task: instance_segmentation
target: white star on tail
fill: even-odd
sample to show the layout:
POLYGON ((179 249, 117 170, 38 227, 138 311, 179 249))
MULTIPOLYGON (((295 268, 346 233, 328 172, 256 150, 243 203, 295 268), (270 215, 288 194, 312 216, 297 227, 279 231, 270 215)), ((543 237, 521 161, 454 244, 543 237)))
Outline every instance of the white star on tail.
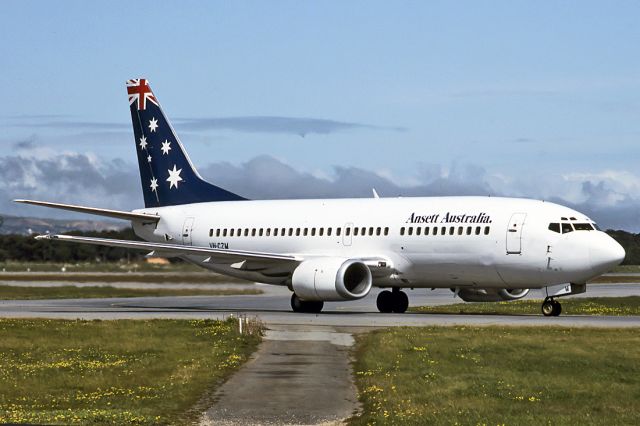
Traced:
POLYGON ((174 165, 173 170, 168 170, 169 176, 166 180, 166 181, 170 182, 170 189, 174 187, 178 188, 178 182, 183 180, 180 176, 182 169, 180 169, 176 170, 176 165, 174 165))
POLYGON ((146 137, 144 135, 140 137, 140 142, 139 144, 142 150, 145 150, 147 145, 146 137))
POLYGON ((155 132, 158 126, 157 121, 155 118, 153 118, 149 121, 149 125, 148 126, 151 132, 155 132))
POLYGON ((163 153, 164 154, 169 154, 167 153, 171 150, 170 143, 172 143, 167 140, 165 140, 162 144, 161 150, 163 153))
POLYGON ((151 155, 150 154, 147 158, 147 161, 150 163, 152 159, 151 155))
POLYGON ((150 186, 152 191, 157 192, 158 182, 157 184, 157 179, 153 178, 152 180, 151 178, 151 182, 150 186))

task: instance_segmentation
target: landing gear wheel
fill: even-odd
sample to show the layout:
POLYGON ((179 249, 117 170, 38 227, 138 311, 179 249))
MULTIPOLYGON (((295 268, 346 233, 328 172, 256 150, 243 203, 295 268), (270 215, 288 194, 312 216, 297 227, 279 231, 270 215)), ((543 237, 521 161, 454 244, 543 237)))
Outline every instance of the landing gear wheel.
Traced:
POLYGON ((322 311, 324 303, 323 301, 307 301, 301 300, 294 292, 291 297, 291 307, 294 312, 305 313, 318 313, 322 311))
POLYGON ((544 316, 559 316, 562 310, 561 304, 559 302, 552 299, 546 299, 542 304, 541 310, 544 316))
POLYGON ((409 300, 407 294, 402 291, 398 291, 393 293, 394 298, 393 305, 392 309, 394 313, 402 313, 406 312, 409 304, 409 300))
POLYGON ((384 290, 378 294, 376 303, 378 310, 382 313, 389 313, 393 311, 393 306, 394 296, 389 290, 384 290))

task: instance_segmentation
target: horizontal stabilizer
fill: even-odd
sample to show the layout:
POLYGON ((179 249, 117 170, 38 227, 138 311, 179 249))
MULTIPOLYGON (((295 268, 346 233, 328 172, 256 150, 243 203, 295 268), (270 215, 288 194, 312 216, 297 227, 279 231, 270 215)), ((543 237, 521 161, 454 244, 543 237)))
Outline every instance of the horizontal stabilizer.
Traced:
POLYGON ((15 202, 29 204, 46 207, 85 213, 118 219, 134 221, 143 221, 156 222, 161 218, 156 215, 137 213, 107 209, 98 208, 58 203, 20 199, 16 199, 15 202))

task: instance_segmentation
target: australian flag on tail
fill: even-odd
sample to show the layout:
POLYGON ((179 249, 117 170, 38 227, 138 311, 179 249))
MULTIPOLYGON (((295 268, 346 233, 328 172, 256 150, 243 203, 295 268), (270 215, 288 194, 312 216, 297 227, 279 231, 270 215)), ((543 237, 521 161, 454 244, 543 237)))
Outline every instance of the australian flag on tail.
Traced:
POLYGON ((233 201, 244 200, 244 198, 204 181, 194 168, 183 147, 161 108, 146 79, 133 79, 126 82, 129 101, 144 199, 146 208, 214 201, 233 201))

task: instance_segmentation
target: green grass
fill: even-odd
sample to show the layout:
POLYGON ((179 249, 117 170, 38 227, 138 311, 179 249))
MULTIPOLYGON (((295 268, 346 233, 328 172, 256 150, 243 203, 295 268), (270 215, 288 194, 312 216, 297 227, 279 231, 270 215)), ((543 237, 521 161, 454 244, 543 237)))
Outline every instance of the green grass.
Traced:
POLYGON ((350 420, 351 425, 389 424, 432 425, 531 425, 550 424, 573 425, 596 424, 637 424, 640 413, 640 332, 636 329, 465 327, 432 327, 428 328, 397 328, 380 330, 357 336, 354 365, 356 382, 363 408, 363 414, 350 420))
POLYGON ((68 272, 201 272, 204 270, 190 263, 182 262, 177 262, 164 265, 147 263, 148 262, 89 262, 67 263, 45 262, 26 262, 8 261, 6 262, 0 262, 0 272, 27 272, 27 270, 34 272, 60 272, 63 267, 68 272))
POLYGON ((89 286, 85 287, 71 286, 41 287, 32 287, 10 286, 0 284, 0 300, 20 300, 53 299, 96 298, 117 298, 140 297, 183 296, 196 296, 251 295, 262 294, 262 290, 258 289, 235 289, 231 288, 227 289, 164 289, 120 288, 108 286, 89 286))
MULTIPOLYGON (((501 315, 505 314, 518 315, 541 315, 541 306, 542 300, 516 300, 518 301, 498 302, 459 303, 447 305, 411 307, 409 311, 416 312, 438 314, 492 314, 501 315)), ((562 315, 608 315, 617 316, 640 315, 640 296, 630 296, 626 297, 571 298, 558 298, 562 305, 562 315)))
POLYGON ((96 273, 82 272, 28 272, 0 273, 0 282, 13 281, 45 281, 68 282, 124 282, 169 283, 188 283, 193 284, 202 283, 202 284, 237 283, 246 284, 250 282, 206 271, 204 272, 186 272, 182 273, 170 272, 160 273, 156 272, 138 273, 122 273, 100 272, 96 273))
POLYGON ((213 389, 241 365, 258 345, 260 330, 254 327, 254 335, 238 335, 236 320, 218 321, 130 320, 108 321, 18 320, 0 320, 0 423, 75 424, 186 424, 194 421, 210 402, 213 389))
POLYGON ((620 266, 616 266, 612 272, 621 273, 640 273, 640 265, 618 265, 620 266))

